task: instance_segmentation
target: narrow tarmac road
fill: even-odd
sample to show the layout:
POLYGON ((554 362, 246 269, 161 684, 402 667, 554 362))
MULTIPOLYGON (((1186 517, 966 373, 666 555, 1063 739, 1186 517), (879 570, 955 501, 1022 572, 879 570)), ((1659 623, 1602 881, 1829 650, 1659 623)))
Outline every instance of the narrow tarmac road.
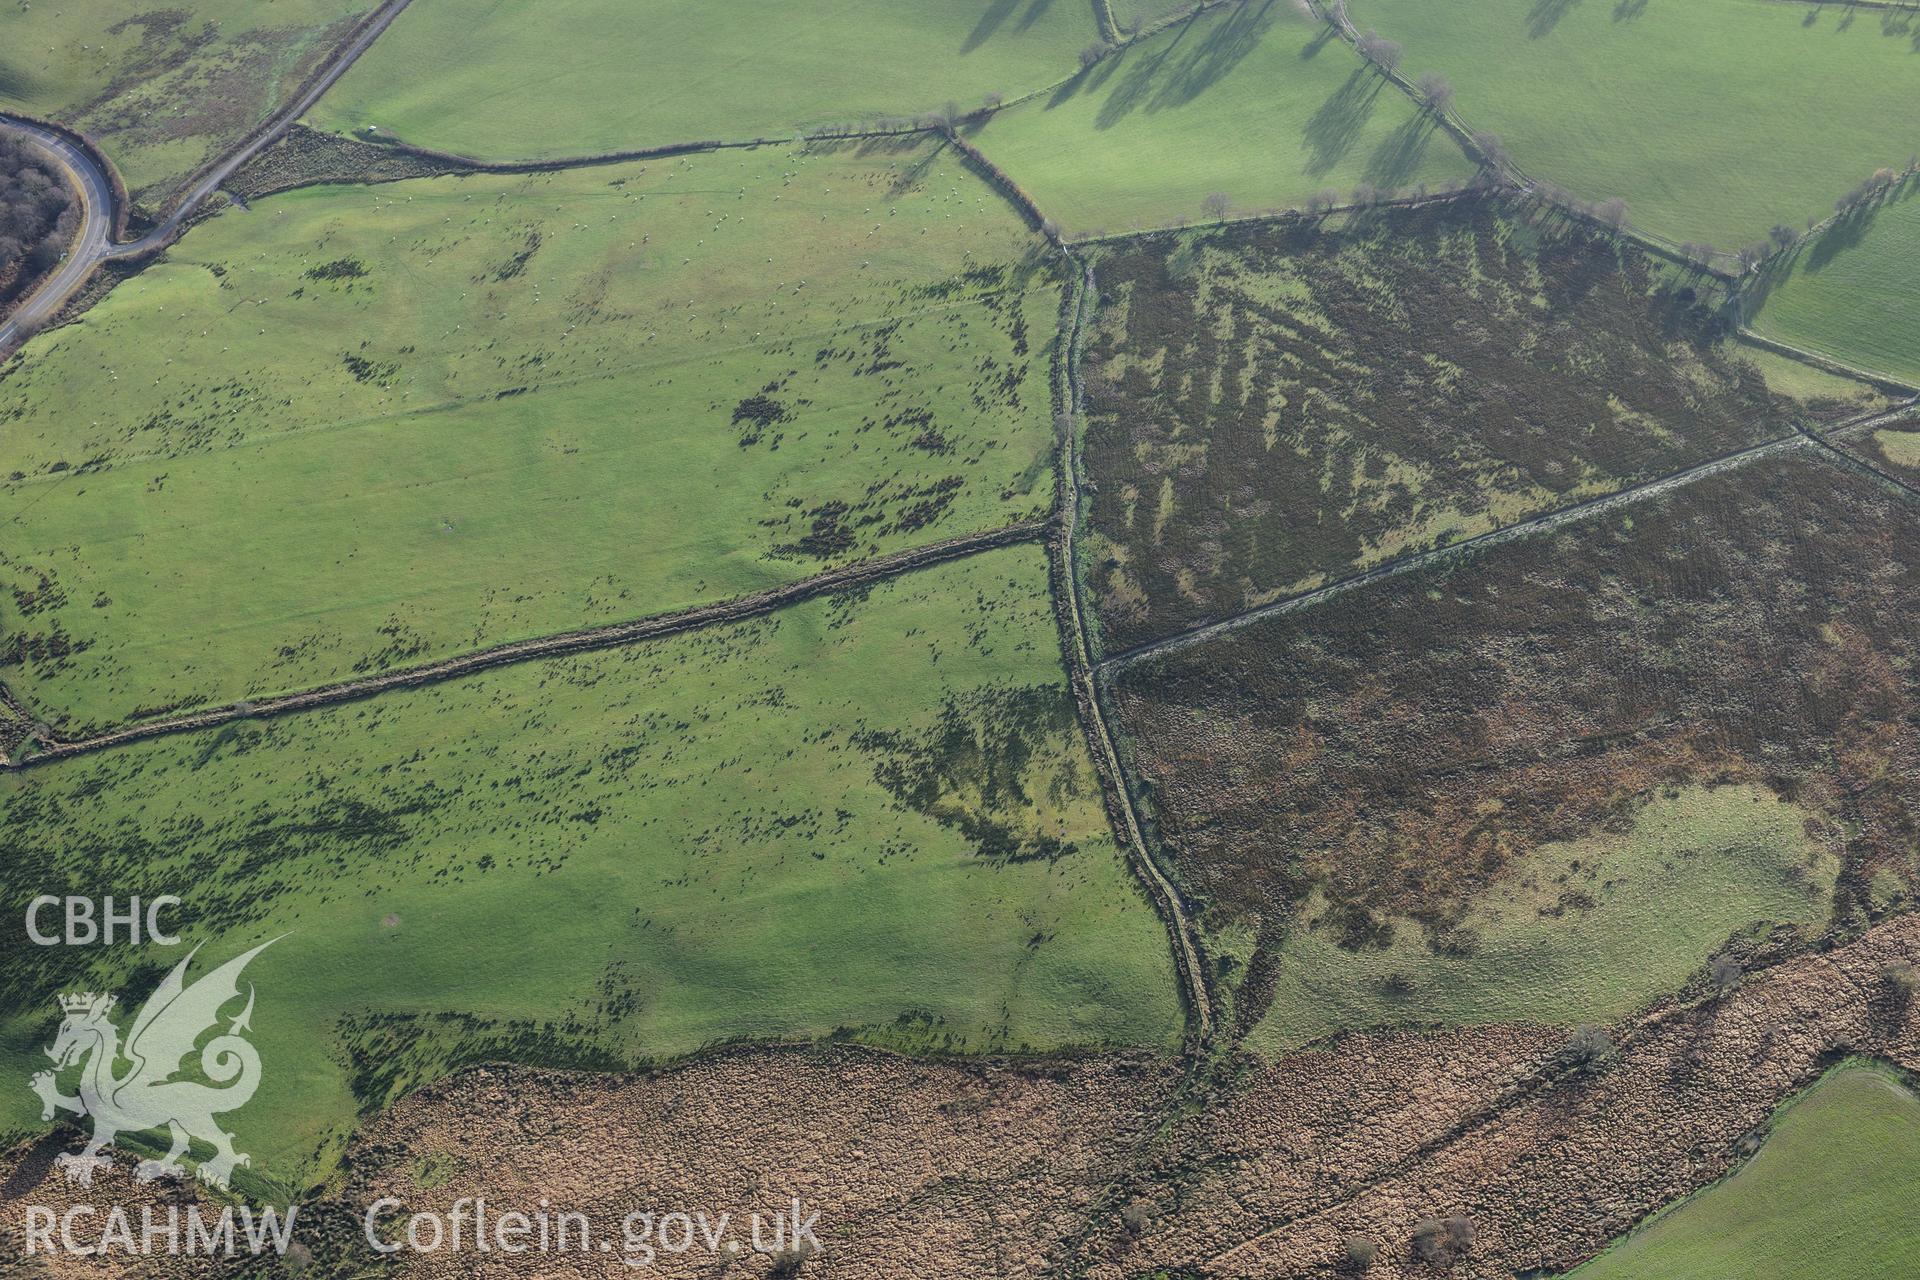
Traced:
POLYGON ((113 222, 113 189, 110 180, 86 152, 53 131, 0 113, 0 127, 21 136, 47 154, 67 173, 70 184, 79 195, 83 220, 76 240, 57 268, 4 324, 0 324, 0 358, 7 356, 25 335, 54 317, 100 262, 112 256, 117 248, 110 239, 113 222))
POLYGON ((0 112, 0 127, 21 135, 50 154, 69 174, 82 202, 84 220, 80 236, 59 267, 0 327, 0 360, 6 360, 34 329, 54 318, 102 262, 149 253, 176 237, 186 222, 237 169, 278 139, 329 90, 405 8, 410 0, 388 0, 362 24, 352 39, 287 102, 202 174, 181 198, 168 218, 138 240, 117 244, 110 239, 116 218, 113 184, 99 161, 55 131, 0 112))

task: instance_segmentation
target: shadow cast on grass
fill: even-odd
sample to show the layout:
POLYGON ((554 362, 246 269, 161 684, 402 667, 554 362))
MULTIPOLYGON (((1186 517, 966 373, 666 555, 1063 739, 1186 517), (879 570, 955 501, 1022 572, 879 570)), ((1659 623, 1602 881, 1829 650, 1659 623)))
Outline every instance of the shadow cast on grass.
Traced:
MULTIPOLYGON (((961 55, 972 53, 992 38, 1019 7, 1021 0, 993 0, 962 44, 959 51, 961 55)), ((1051 8, 1055 0, 1029 0, 1028 6, 1015 25, 1015 32, 1026 31, 1051 8)))
POLYGON ((1869 200, 1838 219, 1807 248, 1804 255, 1804 269, 1810 273, 1818 273, 1864 240, 1885 207, 1907 203, 1920 193, 1920 180, 1909 178, 1880 196, 1869 200))
POLYGON ((1362 133, 1372 114, 1385 82, 1381 77, 1366 69, 1356 69, 1342 85, 1315 113, 1304 128, 1303 136, 1311 154, 1305 172, 1311 176, 1318 176, 1335 168, 1351 149, 1362 133))
POLYGON ((1130 59, 1135 49, 1129 48, 1121 51, 1118 55, 1106 57, 1091 67, 1083 67, 1080 71, 1057 87, 1048 99, 1045 109, 1050 111, 1065 104, 1079 94, 1098 92, 1130 59))
POLYGON ((987 42, 1019 6, 1020 0, 993 0, 960 47, 960 54, 965 55, 971 53, 987 42))
POLYGON ((1535 0, 1527 18, 1530 39, 1539 39, 1551 34, 1561 21, 1582 0, 1535 0))
POLYGON ((1279 17, 1273 9, 1278 0, 1240 6, 1221 18, 1215 14, 1198 14, 1179 24, 1168 43, 1149 57, 1139 58, 1109 95, 1095 118, 1095 129, 1110 129, 1136 110, 1151 112, 1181 107, 1195 100, 1227 75, 1254 50, 1279 17), (1190 42, 1189 38, 1204 22, 1212 25, 1206 34, 1190 42))
POLYGON ((1377 187, 1397 189, 1405 185, 1408 178, 1417 171, 1428 146, 1439 126, 1432 114, 1423 111, 1408 120, 1382 141, 1367 160, 1364 170, 1365 180, 1377 187))

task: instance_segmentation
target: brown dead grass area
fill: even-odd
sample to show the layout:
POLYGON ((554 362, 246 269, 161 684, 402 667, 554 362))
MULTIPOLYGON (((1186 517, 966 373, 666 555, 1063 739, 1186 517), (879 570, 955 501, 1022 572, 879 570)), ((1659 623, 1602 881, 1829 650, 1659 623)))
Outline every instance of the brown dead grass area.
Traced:
MULTIPOLYGON (((1536 1026, 1355 1035, 1279 1062, 1227 1061, 1213 1084, 1176 1096, 1173 1064, 1117 1054, 1049 1064, 920 1062, 853 1048, 741 1050, 638 1078, 481 1068, 418 1094, 368 1125, 349 1154, 347 1185, 301 1220, 312 1276, 361 1274, 370 1263, 355 1218, 377 1196, 399 1196, 409 1211, 449 1211, 456 1199, 484 1194, 495 1212, 550 1203, 583 1211, 603 1234, 634 1210, 774 1211, 795 1195, 817 1210, 826 1254, 798 1274, 914 1280, 929 1276, 1022 1277, 1078 1270, 1098 1280, 1143 1276, 1334 1277, 1352 1235, 1380 1247, 1370 1278, 1501 1277, 1574 1265, 1649 1213, 1728 1173, 1779 1104, 1845 1055, 1871 1055, 1920 1070, 1920 1006, 1900 1000, 1885 975, 1893 960, 1920 961, 1920 917, 1898 917, 1825 954, 1759 953, 1743 983, 1718 1000, 1666 1007, 1614 1032, 1617 1050, 1591 1069, 1564 1064, 1565 1032, 1536 1026), (1422 1219, 1457 1216, 1473 1223, 1473 1243, 1443 1269, 1412 1259, 1412 1236, 1422 1219)), ((0 1166, 0 1232, 17 1235, 24 1204, 126 1203, 181 1193, 130 1185, 123 1167, 87 1194, 68 1191, 42 1143, 0 1166)), ((699 1253, 660 1259, 660 1276, 760 1276, 772 1265, 754 1256, 721 1264, 699 1253)), ((506 1276, 499 1259, 471 1253, 415 1257, 408 1276, 506 1276)), ((627 1274, 618 1260, 576 1255, 542 1257, 537 1275, 591 1277, 627 1274)), ((126 1269, 63 1260, 50 1276, 115 1277, 126 1269)), ((230 1276, 230 1267, 181 1263, 163 1276, 230 1276)))
POLYGON ((1889 962, 1920 959, 1920 919, 1900 917, 1829 953, 1798 956, 1756 973, 1719 1002, 1655 1013, 1635 1026, 1616 1030, 1619 1049, 1595 1069, 1573 1070, 1461 1126, 1456 1119, 1475 1092, 1496 1093, 1522 1059, 1483 1052, 1469 1041, 1431 1077, 1414 1081, 1404 1110, 1377 1114, 1371 1127, 1325 1126, 1326 1101, 1344 1095, 1354 1056, 1404 1051, 1405 1038, 1350 1037, 1322 1060, 1320 1073, 1301 1071, 1302 1058, 1279 1064, 1226 1106, 1190 1118, 1168 1142, 1167 1164, 1180 1167, 1181 1210, 1137 1240, 1110 1229, 1095 1280, 1187 1267, 1206 1275, 1258 1278, 1334 1276, 1348 1237, 1365 1236, 1381 1250, 1367 1277, 1509 1277, 1570 1268, 1653 1211, 1728 1173, 1742 1159, 1741 1141, 1761 1130, 1779 1104, 1843 1056, 1864 1053, 1920 1069, 1920 1006, 1900 1001, 1884 977, 1889 962), (1410 1241, 1419 1221, 1458 1215, 1474 1224, 1474 1242, 1449 1269, 1414 1260, 1410 1241), (1400 1159, 1393 1146, 1423 1143, 1416 1159, 1400 1159))
MULTIPOLYGON (((180 141, 205 139, 204 156, 217 155, 266 118, 294 88, 308 80, 365 13, 349 14, 322 28, 285 27, 257 29, 223 42, 213 26, 195 26, 178 10, 131 16, 124 25, 140 25, 143 40, 113 83, 76 115, 91 135, 128 147, 156 147, 180 141)), ((184 174, 132 192, 135 202, 157 208, 163 205, 184 174)))
MULTIPOLYGON (((79 1148, 80 1138, 70 1133, 71 1142, 56 1138, 30 1143, 0 1155, 0 1276, 26 1275, 38 1280, 98 1280, 129 1275, 128 1259, 105 1260, 39 1252, 25 1257, 24 1230, 28 1206, 43 1207, 60 1216, 76 1205, 95 1206, 102 1214, 112 1205, 124 1206, 136 1225, 143 1205, 164 1216, 167 1206, 203 1205, 203 1212, 217 1213, 217 1208, 208 1208, 196 1185, 171 1182, 137 1183, 132 1176, 134 1157, 122 1156, 112 1169, 97 1174, 91 1187, 70 1186, 53 1164, 60 1152, 79 1148)), ((216 1275, 206 1263, 142 1258, 140 1275, 165 1280, 216 1275)), ((98 1233, 98 1226, 82 1225, 76 1229, 80 1237, 98 1233)))
POLYGON ((1920 816, 1920 650, 1909 621, 1920 606, 1920 572, 1904 549, 1920 534, 1920 506, 1837 465, 1803 456, 1708 479, 1618 514, 1381 583, 1126 670, 1114 692, 1167 842, 1188 885, 1224 916, 1275 922, 1315 890, 1325 893, 1345 945, 1368 946, 1386 916, 1413 916, 1440 941, 1499 870, 1537 845, 1624 827, 1637 806, 1661 787, 1751 782, 1812 811, 1845 860, 1838 918, 1864 920, 1867 882, 1880 869, 1908 879, 1920 816))
MULTIPOLYGON (((1116 1055, 1043 1067, 922 1063, 862 1050, 747 1050, 636 1080, 505 1070, 478 1070, 404 1102, 361 1135, 347 1201, 358 1206, 385 1194, 403 1198, 415 1212, 485 1192, 490 1204, 532 1210, 540 1198, 587 1213, 596 1232, 618 1240, 621 1218, 635 1210, 776 1213, 795 1197, 820 1214, 818 1230, 836 1277, 1038 1276, 1050 1250, 1074 1229, 1161 1112, 1176 1073, 1170 1063, 1116 1055)), ((747 1257, 716 1273, 714 1259, 698 1252, 658 1262, 661 1277, 764 1274, 767 1260, 747 1257)), ((553 1274, 617 1277, 633 1273, 617 1259, 571 1259, 553 1274)), ((414 1264, 414 1277, 469 1276, 475 1260, 440 1255, 414 1264)))

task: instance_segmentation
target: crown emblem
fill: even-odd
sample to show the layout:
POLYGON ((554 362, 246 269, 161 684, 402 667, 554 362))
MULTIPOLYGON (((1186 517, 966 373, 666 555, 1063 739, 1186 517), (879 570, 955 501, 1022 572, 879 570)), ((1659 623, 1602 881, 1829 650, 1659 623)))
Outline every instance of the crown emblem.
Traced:
POLYGON ((88 992, 59 995, 60 1006, 67 1014, 82 1014, 93 1012, 105 1013, 115 1002, 115 997, 111 995, 98 995, 88 992))

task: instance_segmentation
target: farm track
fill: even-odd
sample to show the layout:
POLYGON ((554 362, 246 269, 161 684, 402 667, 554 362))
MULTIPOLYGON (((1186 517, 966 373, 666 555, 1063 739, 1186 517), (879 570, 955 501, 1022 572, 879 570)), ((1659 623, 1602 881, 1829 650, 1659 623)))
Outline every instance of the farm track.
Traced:
POLYGON ((1806 438, 1818 449, 1831 460, 1847 469, 1900 491, 1909 498, 1920 499, 1920 487, 1878 467, 1868 460, 1841 448, 1828 439, 1805 431, 1806 438))
POLYGON ((1081 592, 1076 540, 1080 502, 1078 482, 1078 426, 1082 417, 1083 391, 1079 375, 1079 357, 1086 314, 1094 293, 1093 268, 1062 250, 1075 275, 1062 354, 1064 365, 1062 396, 1068 411, 1062 434, 1056 478, 1058 513, 1050 543, 1055 607, 1063 612, 1064 650, 1075 700, 1108 801, 1109 815, 1131 862, 1170 934, 1189 1020, 1188 1047, 1190 1058, 1198 1060, 1213 1040, 1216 1018, 1197 935, 1181 893, 1151 854, 1133 785, 1117 747, 1104 700, 1081 592))
MULTIPOLYGON (((1423 112, 1433 117, 1468 155, 1517 196, 1541 198, 1543 185, 1520 168, 1510 157, 1501 158, 1486 153, 1475 139, 1477 133, 1450 107, 1437 109, 1427 104, 1416 87, 1399 70, 1381 66, 1361 55, 1363 64, 1397 88, 1423 112)), ((1709 274, 1734 287, 1744 276, 1691 258, 1680 244, 1625 223, 1616 226, 1557 200, 1548 200, 1561 214, 1621 237, 1662 259, 1709 274)), ((1303 0, 1338 36, 1358 52, 1362 37, 1347 13, 1345 0, 1303 0)), ((1725 252, 1715 252, 1714 257, 1735 257, 1725 252)), ((1814 0, 1794 0, 1799 3, 1818 2, 1814 0)))
MULTIPOLYGON (((844 566, 803 580, 731 600, 633 621, 579 630, 496 646, 431 663, 258 701, 242 702, 111 730, 74 740, 39 734, 37 749, 22 758, 0 758, 0 767, 20 768, 89 754, 157 737, 208 729, 235 722, 320 709, 399 689, 419 687, 520 663, 618 647, 760 617, 821 596, 861 589, 902 575, 993 550, 1041 540, 1051 527, 1051 521, 1031 521, 949 540, 844 566)), ((19 715, 32 716, 9 693, 0 696, 19 715)))
POLYGON ((0 127, 21 132, 50 153, 73 175, 82 203, 83 231, 62 267, 17 308, 7 323, 0 326, 0 360, 4 360, 32 330, 53 319, 102 263, 154 254, 174 240, 203 204, 236 170, 285 133, 359 59, 411 0, 387 0, 359 24, 350 38, 295 91, 288 102, 189 179, 190 187, 171 201, 172 209, 160 225, 132 242, 114 242, 109 228, 122 225, 126 209, 115 207, 117 186, 107 159, 35 122, 0 114, 0 127))
MULTIPOLYGON (((1076 539, 1079 506, 1077 430, 1064 430, 1057 521, 1021 524, 868 561, 750 596, 666 615, 499 646, 436 663, 247 704, 236 704, 66 741, 41 735, 41 748, 24 761, 0 753, 0 767, 15 768, 249 718, 308 710, 530 660, 629 644, 758 616, 824 594, 850 590, 918 569, 1047 535, 1057 565, 1056 606, 1063 609, 1067 665, 1098 766, 1110 779, 1110 801, 1133 863, 1173 935, 1196 1048, 1212 1040, 1215 1016, 1193 927, 1178 891, 1150 854, 1134 788, 1116 745, 1101 691, 1106 677, 1124 667, 1436 562, 1568 524, 1767 457, 1802 447, 1819 448, 1840 463, 1920 497, 1920 490, 1806 431, 1730 453, 1664 477, 1442 547, 1399 558, 1316 589, 1098 660, 1080 592, 1076 539)), ((224 181, 278 139, 334 85, 407 6, 410 0, 386 0, 283 106, 197 175, 161 225, 135 241, 115 243, 106 231, 125 210, 116 208, 110 165, 42 127, 0 115, 0 127, 23 129, 73 172, 84 197, 81 251, 16 312, 15 322, 0 327, 0 360, 23 338, 22 328, 53 318, 102 262, 151 255, 172 242, 224 181)), ((536 161, 485 161, 398 143, 397 149, 474 172, 523 173, 596 166, 655 157, 786 144, 800 139, 759 138, 672 143, 627 151, 536 161)), ((1082 409, 1077 354, 1093 270, 1061 246, 1078 279, 1066 340, 1066 395, 1075 425, 1082 409)), ((828 135, 813 140, 828 142, 943 135, 987 171, 988 185, 999 186, 997 168, 953 128, 935 125, 828 135)), ((1119 31, 1107 0, 1092 0, 1103 32, 1118 49, 1231 0, 1205 0, 1126 35, 1119 31)), ((1479 154, 1467 126, 1450 112, 1438 112, 1435 119, 1468 152, 1526 196, 1535 186, 1521 171, 1479 154)), ((1359 39, 1339 0, 1307 0, 1348 44, 1359 39)), ((0 685, 0 724, 31 725, 33 714, 0 685)), ((1627 226, 1619 234, 1662 256, 1675 257, 1674 247, 1627 226)), ((1904 410, 1848 424, 1827 435, 1866 429, 1907 416, 1904 410)), ((1754 334, 1763 346, 1825 367, 1833 363, 1754 334)), ((1017 189, 1002 193, 1036 219, 1045 214, 1017 189)), ((1417 103, 1416 89, 1395 72, 1381 73, 1417 103)), ((1389 203, 1422 204, 1460 197, 1449 193, 1389 203)), ((1232 220, 1260 223, 1298 215, 1285 212, 1232 220)), ((1874 385, 1912 389, 1856 372, 1874 385)), ((1864 0, 1864 7, 1896 7, 1864 0)))
POLYGON ((49 155, 68 177, 80 204, 81 223, 72 244, 55 271, 48 275, 0 327, 0 360, 38 326, 51 319, 68 299, 83 286, 98 264, 112 256, 118 247, 112 239, 115 222, 115 187, 107 172, 76 141, 40 124, 0 114, 0 128, 16 133, 49 155))
MULTIPOLYGON (((1741 341, 1821 370, 1854 380, 1892 395, 1912 397, 1920 396, 1920 387, 1884 375, 1861 369, 1815 352, 1805 350, 1763 335, 1743 326, 1736 331, 1741 341)), ((1804 3, 1806 0, 1780 0, 1789 3, 1804 3)))
POLYGON ((203 201, 210 197, 237 169, 286 132, 300 116, 306 113, 353 65, 409 4, 411 0, 387 0, 357 27, 353 36, 304 83, 281 107, 224 154, 204 167, 183 196, 175 198, 171 214, 141 242, 169 242, 203 201))
MULTIPOLYGON (((1417 1170, 1420 1165, 1507 1116, 1520 1107, 1560 1086, 1578 1081, 1588 1068, 1563 1058, 1549 1058, 1513 1080, 1488 1102, 1467 1113, 1358 1182, 1281 1217, 1269 1220, 1264 1229, 1211 1256, 1207 1261, 1214 1264, 1290 1228, 1298 1222, 1356 1203, 1369 1192, 1417 1170)), ((1677 998, 1612 1028, 1612 1056, 1618 1056, 1665 1028, 1711 1012, 1725 997, 1711 991, 1690 999, 1677 998)), ((1830 965, 1829 951, 1846 945, 1842 940, 1788 949, 1747 966, 1740 979, 1741 986, 1756 984, 1777 970, 1791 972, 1791 967, 1821 960, 1830 965)))
MULTIPOLYGON (((1920 491, 1842 452, 1813 431, 1801 431, 1737 450, 1631 487, 1589 499, 1444 546, 1404 555, 1307 591, 1249 609, 1187 631, 1138 645, 1105 659, 1100 666, 1104 675, 1139 662, 1197 645, 1241 628, 1318 605, 1352 590, 1516 540, 1544 533, 1647 500, 1705 478, 1743 467, 1775 455, 1808 448, 1822 449, 1920 496, 1920 491)), ((1842 424, 1827 435, 1851 434, 1911 418, 1912 406, 1902 406, 1842 424)))

